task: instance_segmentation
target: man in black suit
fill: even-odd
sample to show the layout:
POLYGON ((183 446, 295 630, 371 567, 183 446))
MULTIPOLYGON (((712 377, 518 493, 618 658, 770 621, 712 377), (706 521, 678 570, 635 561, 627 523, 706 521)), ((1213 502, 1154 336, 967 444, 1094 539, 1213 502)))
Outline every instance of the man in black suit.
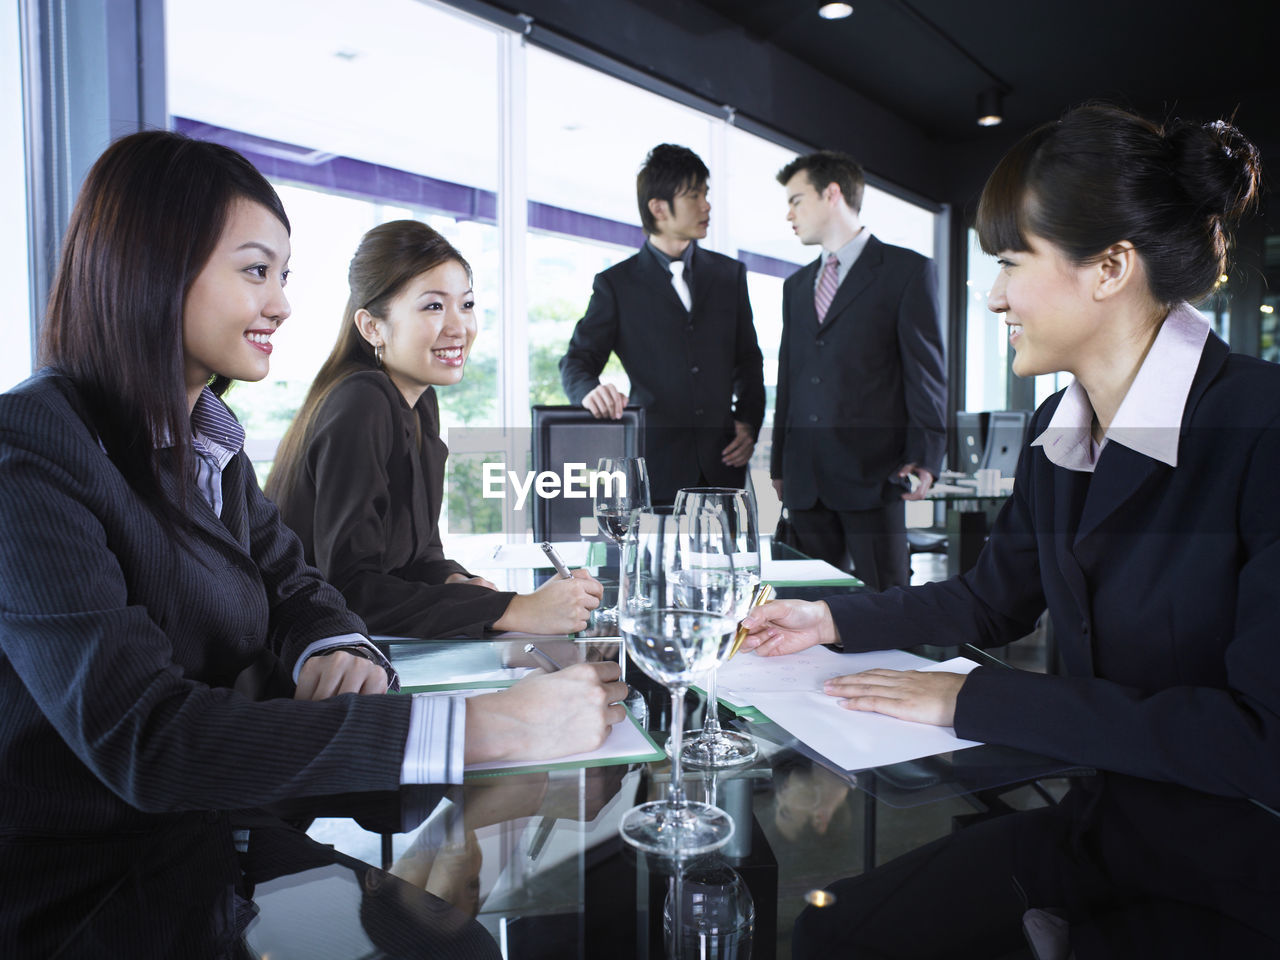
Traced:
POLYGON ((861 166, 846 155, 825 151, 796 158, 777 175, 787 194, 788 220, 803 244, 822 244, 823 256, 786 279, 771 462, 774 487, 790 514, 800 550, 850 570, 875 590, 908 583, 909 577, 904 500, 923 498, 939 471, 945 443, 945 379, 933 262, 912 251, 880 242, 863 227, 859 217, 865 181, 861 166))
POLYGON ((743 263, 697 246, 707 233, 710 209, 707 199, 708 168, 691 150, 668 143, 652 149, 637 177, 638 206, 648 240, 637 254, 597 275, 588 309, 577 325, 560 366, 563 388, 571 403, 584 405, 597 418, 619 418, 630 398, 598 378, 612 351, 617 354, 631 382, 630 401, 646 409, 645 452, 654 503, 670 503, 679 488, 698 485, 741 486, 763 418, 765 402, 761 356, 753 323, 743 263))

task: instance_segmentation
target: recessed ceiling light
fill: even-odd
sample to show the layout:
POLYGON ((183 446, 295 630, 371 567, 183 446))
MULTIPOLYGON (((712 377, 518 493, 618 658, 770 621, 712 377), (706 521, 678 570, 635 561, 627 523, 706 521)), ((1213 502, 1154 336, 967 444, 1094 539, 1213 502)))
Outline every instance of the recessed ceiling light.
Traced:
POLYGON ((333 55, 338 58, 347 61, 351 61, 355 59, 359 56, 359 52, 348 48, 345 48, 334 51, 333 55))
POLYGON ((825 19, 831 20, 847 18, 853 14, 854 9, 851 4, 843 2, 828 2, 820 5, 818 9, 818 15, 825 19))
POLYGON ((978 95, 976 123, 984 128, 999 125, 1003 120, 1002 92, 998 88, 992 87, 984 90, 978 95))

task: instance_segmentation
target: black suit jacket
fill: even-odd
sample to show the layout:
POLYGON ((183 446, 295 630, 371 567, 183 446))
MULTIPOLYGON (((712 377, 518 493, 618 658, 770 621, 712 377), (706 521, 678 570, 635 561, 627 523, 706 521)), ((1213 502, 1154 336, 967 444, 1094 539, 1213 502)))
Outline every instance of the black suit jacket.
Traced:
MULTIPOLYGON (((972 572, 946 582, 828 601, 849 650, 924 643, 1000 645, 1024 635, 1047 605, 1065 669, 1063 676, 979 667, 970 674, 958 697, 954 726, 959 736, 1032 750, 1105 771, 1096 786, 1088 843, 1118 876, 1175 899, 1232 901, 1247 916, 1267 916, 1273 936, 1280 930, 1273 904, 1280 887, 1280 819, 1249 802, 1250 797, 1280 811, 1280 593, 1280 367, 1235 355, 1211 334, 1184 410, 1176 468, 1114 443, 1104 447, 1093 475, 1056 468, 1038 446, 1023 449, 1012 494, 972 572)), ((1030 436, 1044 431, 1061 397, 1058 393, 1037 411, 1030 436)))
MULTIPOLYGON (((261 805, 295 796, 398 787, 410 714, 410 697, 341 695, 318 703, 279 699, 256 702, 232 689, 238 673, 269 652, 290 671, 308 643, 364 628, 337 593, 303 562, 301 546, 260 491, 243 451, 223 471, 224 511, 220 520, 192 487, 187 500, 195 529, 185 546, 175 540, 107 458, 69 381, 43 372, 0 398, 0 779, 0 875, 43 884, 26 892, 27 901, 45 907, 44 922, 73 924, 126 870, 108 851, 118 838, 159 836, 188 821, 192 830, 220 829, 210 811, 261 805), (54 845, 62 869, 28 873, 45 843, 54 845)), ((21 918, 0 907, 0 945, 9 943, 21 918)))
POLYGON ((453 573, 467 573, 462 566, 444 556, 438 524, 443 498, 447 446, 440 437, 438 402, 434 389, 428 387, 412 410, 385 372, 373 369, 345 377, 323 402, 310 428, 297 476, 273 479, 268 486, 277 496, 282 517, 302 541, 307 561, 315 565, 375 634, 428 637, 478 635, 503 615, 514 594, 469 584, 443 582, 453 573))
POLYGON ((784 480, 784 504, 793 509, 809 509, 819 500, 832 510, 868 510, 900 498, 904 486, 891 476, 904 464, 915 463, 938 476, 946 441, 946 384, 932 260, 904 248, 887 245, 872 236, 836 293, 823 324, 818 326, 814 302, 814 286, 821 258, 796 272, 784 282, 783 313, 770 474, 784 480))
POLYGON ((762 422, 765 405, 762 363, 748 298, 745 266, 738 261, 697 247, 691 267, 692 310, 686 311, 671 283, 671 275, 647 249, 597 275, 588 309, 577 325, 560 366, 563 389, 575 406, 594 388, 611 352, 617 354, 631 381, 630 401, 645 408, 645 453, 654 501, 672 501, 678 489, 697 483, 700 474, 712 485, 743 486, 744 470, 723 465, 720 452, 734 439, 734 420, 745 422, 756 435, 762 422))

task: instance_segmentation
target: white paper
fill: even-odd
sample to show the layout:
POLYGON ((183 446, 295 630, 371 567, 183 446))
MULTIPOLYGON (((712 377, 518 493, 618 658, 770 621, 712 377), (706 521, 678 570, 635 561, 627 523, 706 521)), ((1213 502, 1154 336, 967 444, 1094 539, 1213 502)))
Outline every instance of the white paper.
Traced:
POLYGON ((936 665, 935 661, 899 650, 891 650, 846 654, 838 653, 822 646, 815 646, 799 653, 773 657, 761 657, 752 652, 740 653, 721 666, 717 678, 718 696, 738 706, 752 705, 754 695, 761 693, 782 693, 821 692, 824 681, 835 677, 876 668, 904 670, 925 669, 936 665))
POLYGON ((840 580, 851 580, 855 579, 826 561, 814 559, 798 559, 778 560, 762 559, 761 579, 766 582, 784 582, 789 583, 840 580))
MULTIPOLYGON (((609 735, 601 746, 595 750, 548 759, 532 760, 504 760, 464 765, 464 773, 537 767, 555 767, 580 765, 603 760, 625 762, 660 759, 663 755, 662 751, 656 748, 639 728, 628 711, 626 719, 612 726, 609 735)), ((425 691, 426 695, 436 696, 447 695, 462 695, 468 697, 495 692, 503 687, 466 689, 444 689, 425 691)))
MULTIPOLYGON (((481 555, 467 557, 464 565, 469 569, 477 570, 500 569, 536 569, 549 568, 553 566, 538 542, 522 544, 503 544, 481 555)), ((553 547, 567 566, 572 568, 586 565, 590 541, 553 542, 553 547)))
POLYGON ((846 710, 834 698, 821 692, 823 680, 873 668, 906 669, 967 673, 979 664, 962 657, 938 663, 896 650, 861 654, 837 654, 824 648, 813 648, 800 654, 770 658, 749 655, 736 657, 723 667, 719 681, 722 689, 734 691, 732 702, 753 706, 810 748, 844 770, 859 770, 976 746, 979 742, 957 738, 953 728, 905 721, 878 714, 846 710), (745 662, 734 682, 726 683, 724 671, 740 661, 745 662))

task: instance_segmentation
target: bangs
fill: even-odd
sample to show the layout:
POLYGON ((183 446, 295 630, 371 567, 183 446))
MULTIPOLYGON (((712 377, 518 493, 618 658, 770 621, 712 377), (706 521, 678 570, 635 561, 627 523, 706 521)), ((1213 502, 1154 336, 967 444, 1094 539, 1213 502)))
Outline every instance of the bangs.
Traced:
POLYGON ((981 247, 986 254, 994 255, 1001 251, 1025 252, 1031 248, 1028 242, 1028 211, 1033 191, 1032 168, 1040 147, 1051 132, 1059 126, 1056 122, 1044 125, 1026 136, 1003 157, 990 176, 984 188, 979 202, 975 226, 981 247))

